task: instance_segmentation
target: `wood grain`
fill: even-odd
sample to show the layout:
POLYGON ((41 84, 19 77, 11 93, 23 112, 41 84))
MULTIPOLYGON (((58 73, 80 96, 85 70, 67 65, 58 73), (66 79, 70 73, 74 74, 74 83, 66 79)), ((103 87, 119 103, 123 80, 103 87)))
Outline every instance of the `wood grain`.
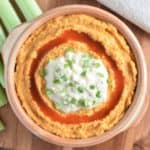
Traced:
MULTIPOLYGON (((49 144, 39 139, 33 135, 23 126, 20 123, 14 115, 9 105, 0 110, 0 115, 6 124, 7 128, 4 132, 0 134, 0 146, 13 149, 14 150, 81 150, 81 148, 76 148, 62 147, 51 144, 49 144)), ((104 143, 92 147, 82 148, 82 150, 150 150, 150 114, 150 106, 141 122, 136 126, 138 127, 131 128, 126 131, 123 133, 104 143)), ((148 76, 150 76, 150 50, 149 52, 150 44, 150 34, 147 33, 141 30, 124 19, 120 17, 121 19, 125 21, 135 34, 137 37, 143 49, 143 50, 147 64, 148 72, 148 76)), ((45 11, 50 9, 61 5, 72 4, 87 4, 92 5, 106 9, 105 7, 101 6, 94 0, 37 0, 43 10, 45 11)), ((148 88, 147 100, 150 100, 150 85, 148 88)), ((150 84, 150 79, 148 84, 149 86, 150 84)))

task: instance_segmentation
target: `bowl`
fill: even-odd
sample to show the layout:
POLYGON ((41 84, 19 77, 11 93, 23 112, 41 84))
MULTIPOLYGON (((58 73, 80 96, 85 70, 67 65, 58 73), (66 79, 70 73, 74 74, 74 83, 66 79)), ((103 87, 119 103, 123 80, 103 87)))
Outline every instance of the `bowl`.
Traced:
POLYGON ((5 75, 6 91, 11 107, 19 120, 22 124, 34 134, 45 141, 62 146, 79 147, 89 146, 101 143, 108 140, 129 128, 134 125, 137 120, 144 109, 145 103, 146 103, 145 98, 147 86, 147 73, 145 60, 142 51, 141 47, 138 41, 135 36, 129 28, 123 22, 113 15, 108 12, 98 8, 86 5, 67 5, 69 6, 64 6, 53 9, 47 12, 43 15, 35 20, 34 21, 25 23, 15 28, 10 35, 7 40, 5 45, 4 45, 2 53, 5 67, 5 75), (14 72, 17 54, 19 49, 24 42, 33 31, 47 21, 58 16, 73 14, 77 14, 80 13, 87 14, 113 24, 118 30, 125 38, 131 48, 136 60, 137 67, 138 73, 137 85, 133 99, 133 101, 129 108, 122 119, 112 128, 110 130, 99 136, 87 138, 88 139, 66 139, 55 135, 43 129, 33 122, 28 116, 22 107, 18 98, 15 90, 14 77, 14 72))

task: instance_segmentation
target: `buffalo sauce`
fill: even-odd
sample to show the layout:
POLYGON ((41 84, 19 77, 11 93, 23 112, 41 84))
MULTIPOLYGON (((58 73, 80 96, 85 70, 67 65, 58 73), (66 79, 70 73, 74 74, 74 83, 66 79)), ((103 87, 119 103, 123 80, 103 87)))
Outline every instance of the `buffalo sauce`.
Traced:
POLYGON ((124 83, 122 72, 118 69, 116 64, 114 60, 109 56, 106 53, 104 48, 99 42, 95 41, 88 36, 87 34, 83 33, 78 33, 77 31, 71 30, 65 30, 60 36, 53 40, 52 40, 46 44, 38 50, 37 51, 37 57, 33 60, 30 71, 30 76, 31 88, 30 88, 33 99, 35 100, 42 112, 52 120, 55 121, 68 124, 75 124, 84 122, 88 122, 101 119, 108 115, 111 110, 115 107, 118 102, 122 92, 124 83), (107 105, 103 108, 96 112, 90 116, 86 115, 81 115, 73 113, 67 114, 62 114, 47 106, 43 100, 38 92, 35 81, 34 76, 36 69, 44 55, 46 55, 50 49, 54 48, 55 47, 68 41, 71 40, 82 42, 85 43, 88 47, 106 60, 114 74, 114 79, 115 85, 114 89, 109 97, 107 101, 107 105))

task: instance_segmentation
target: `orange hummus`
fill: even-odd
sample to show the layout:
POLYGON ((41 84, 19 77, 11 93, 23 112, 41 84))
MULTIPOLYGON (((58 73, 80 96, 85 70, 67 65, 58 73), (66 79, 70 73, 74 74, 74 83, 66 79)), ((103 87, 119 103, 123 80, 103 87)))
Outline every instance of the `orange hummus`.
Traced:
MULTIPOLYGON (((137 71, 134 57, 126 41, 113 25, 93 17, 82 14, 77 14, 75 15, 61 16, 50 20, 34 31, 26 40, 20 49, 16 62, 15 79, 16 92, 23 108, 29 117, 38 125, 42 128, 56 135, 67 138, 72 138, 81 139, 99 135, 109 130, 119 122, 132 102, 136 85, 137 75, 137 71), (65 55, 66 49, 71 47, 74 51, 74 53, 89 53, 93 58, 101 61, 107 69, 108 77, 107 82, 108 80, 107 94, 104 101, 99 102, 95 105, 88 105, 88 101, 84 100, 85 104, 80 105, 81 109, 77 109, 77 111, 69 112, 65 113, 57 108, 52 98, 48 97, 45 91, 48 82, 41 76, 40 71, 48 64, 49 60, 55 60, 60 57, 65 55)), ((98 91, 96 94, 97 99, 100 98, 98 91)), ((95 87, 99 85, 99 83, 95 83, 95 87)), ((66 108, 70 106, 70 105, 65 104, 66 108)), ((82 93, 81 88, 78 92, 82 93)))

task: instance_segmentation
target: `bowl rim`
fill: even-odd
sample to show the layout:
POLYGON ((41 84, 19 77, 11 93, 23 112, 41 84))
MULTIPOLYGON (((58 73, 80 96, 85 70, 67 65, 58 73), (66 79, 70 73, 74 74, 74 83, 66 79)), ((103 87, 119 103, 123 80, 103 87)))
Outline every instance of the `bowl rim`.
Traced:
POLYGON ((50 143, 51 143, 63 146, 80 147, 91 146, 96 144, 101 143, 113 137, 131 126, 135 121, 139 115, 144 105, 145 98, 147 86, 147 74, 146 65, 140 44, 139 43, 135 36, 129 28, 119 19, 110 13, 102 9, 93 6, 85 5, 68 5, 66 6, 62 6, 52 9, 48 11, 44 14, 31 23, 23 32, 14 45, 9 56, 8 62, 6 66, 5 73, 6 91, 10 105, 17 117, 24 126, 34 134, 40 138, 50 143), (132 104, 127 111, 122 119, 110 130, 99 136, 92 137, 85 139, 66 139, 55 135, 43 129, 35 123, 30 118, 23 109, 19 101, 15 90, 14 79, 14 70, 16 59, 17 54, 21 45, 28 37, 28 36, 40 26, 49 20, 58 16, 66 15, 71 14, 78 14, 82 14, 81 13, 93 16, 100 19, 110 23, 114 25, 120 33, 124 36, 132 50, 135 56, 138 70, 138 77, 137 86, 133 100, 132 104))

